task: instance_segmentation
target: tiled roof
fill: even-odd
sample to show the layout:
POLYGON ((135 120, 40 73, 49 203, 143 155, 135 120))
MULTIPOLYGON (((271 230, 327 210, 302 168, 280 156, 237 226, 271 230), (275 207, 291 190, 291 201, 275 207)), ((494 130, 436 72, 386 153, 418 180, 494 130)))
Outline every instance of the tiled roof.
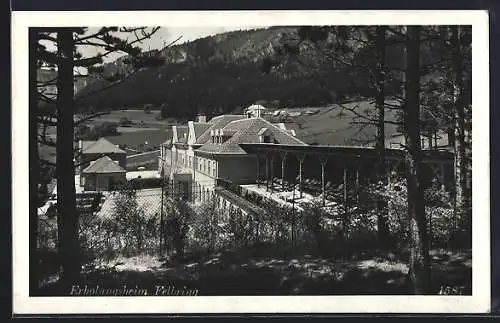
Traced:
POLYGON ((88 148, 92 145, 96 143, 96 141, 86 141, 82 140, 82 150, 86 150, 88 148))
POLYGON ((208 142, 198 149, 200 151, 205 152, 225 154, 245 154, 245 151, 238 145, 242 143, 259 143, 259 132, 266 127, 278 144, 299 145, 306 145, 305 143, 289 134, 287 131, 281 129, 275 125, 261 118, 246 118, 240 120, 232 121, 221 130, 231 132, 235 132, 233 136, 223 143, 214 143, 208 142))
POLYGON ((213 118, 209 121, 210 127, 198 137, 197 135, 196 145, 197 144, 204 144, 210 141, 210 130, 213 129, 220 129, 224 127, 231 122, 237 120, 245 119, 247 117, 243 115, 220 115, 222 116, 217 116, 213 118))
POLYGON ((195 137, 197 138, 199 137, 213 125, 209 123, 195 122, 193 123, 194 127, 195 137))
POLYGON ((82 153, 93 154, 119 153, 126 154, 126 152, 104 138, 100 138, 100 139, 84 148, 83 149, 82 153))
POLYGON ((114 161, 108 156, 104 156, 91 163, 90 165, 83 170, 83 173, 125 173, 126 171, 120 166, 119 166, 118 162, 114 161))

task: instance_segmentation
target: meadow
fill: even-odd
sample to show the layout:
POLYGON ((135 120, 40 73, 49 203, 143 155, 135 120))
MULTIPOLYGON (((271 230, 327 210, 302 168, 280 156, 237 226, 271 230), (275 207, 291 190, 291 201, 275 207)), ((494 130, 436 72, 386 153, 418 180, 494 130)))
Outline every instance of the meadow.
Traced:
MULTIPOLYGON (((126 151, 128 156, 138 154, 143 152, 159 150, 161 143, 165 142, 171 132, 171 127, 175 120, 157 120, 158 111, 153 111, 146 113, 142 110, 117 110, 85 122, 87 126, 92 127, 106 122, 118 124, 116 135, 106 136, 109 141, 120 146, 126 151), (130 126, 123 127, 119 126, 124 117, 132 122, 130 126)), ((40 157, 51 162, 55 163, 56 153, 55 148, 45 145, 40 145, 39 150, 40 157)), ((47 127, 47 136, 55 142, 56 136, 56 127, 47 127)), ((75 121, 82 117, 77 115, 75 121)))

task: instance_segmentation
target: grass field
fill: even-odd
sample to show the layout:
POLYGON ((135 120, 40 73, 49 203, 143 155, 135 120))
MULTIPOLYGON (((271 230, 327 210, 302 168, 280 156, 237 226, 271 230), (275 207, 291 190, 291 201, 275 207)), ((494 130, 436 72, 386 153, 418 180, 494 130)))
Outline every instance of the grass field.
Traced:
MULTIPOLYGON (((124 116, 133 122, 132 126, 128 127, 117 127, 119 135, 109 136, 106 137, 109 141, 115 144, 126 148, 127 155, 131 155, 152 150, 158 150, 162 142, 166 141, 171 131, 171 125, 176 122, 172 120, 164 121, 160 121, 155 119, 160 111, 151 111, 151 113, 146 113, 142 110, 120 110, 116 111, 111 111, 109 114, 101 116, 86 122, 87 125, 92 126, 106 122, 110 122, 119 123, 124 116)), ((55 148, 44 145, 41 145, 39 149, 40 157, 51 162, 55 162, 56 152, 55 148)), ((56 127, 48 127, 47 130, 48 137, 55 141, 56 137, 56 127)), ((82 117, 77 115, 74 119, 78 120, 82 117)))
MULTIPOLYGON (((324 107, 293 108, 289 109, 279 109, 286 112, 287 116, 279 115, 270 117, 273 122, 284 122, 287 128, 295 130, 298 138, 311 145, 317 144, 322 145, 354 145, 358 146, 373 145, 376 135, 376 127, 372 125, 361 125, 360 122, 367 121, 356 116, 350 109, 354 109, 359 114, 368 116, 372 119, 377 119, 374 115, 374 105, 368 100, 349 103, 344 104, 345 110, 342 106, 335 104, 324 107), (303 112, 309 110, 320 110, 313 114, 308 115, 303 112)), ((386 124, 386 137, 396 132, 396 127, 390 124, 386 124)), ((386 120, 395 119, 395 114, 394 110, 386 109, 386 120)), ((386 103, 395 104, 391 100, 386 103)))

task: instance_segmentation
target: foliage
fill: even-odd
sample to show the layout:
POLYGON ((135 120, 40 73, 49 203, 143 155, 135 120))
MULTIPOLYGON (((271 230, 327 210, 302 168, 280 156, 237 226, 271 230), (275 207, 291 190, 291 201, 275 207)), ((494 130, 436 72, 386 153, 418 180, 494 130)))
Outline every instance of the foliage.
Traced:
MULTIPOLYGON (((430 235, 430 240, 431 246, 445 248, 449 246, 452 239, 454 239, 454 230, 453 207, 450 193, 444 190, 438 183, 435 182, 424 191, 426 205, 425 210, 428 221, 428 228, 430 235)), ((409 248, 409 220, 407 214, 407 192, 406 181, 403 179, 396 179, 389 184, 376 187, 372 187, 371 192, 375 198, 380 198, 388 201, 388 211, 387 222, 391 235, 396 238, 398 248, 403 249, 409 248)))
POLYGON ((200 205, 189 221, 189 230, 187 238, 189 250, 211 252, 224 245, 223 236, 223 231, 220 221, 221 213, 216 204, 216 199, 209 199, 200 205))
POLYGON ((153 109, 153 105, 151 104, 145 104, 143 107, 144 112, 147 114, 151 113, 152 107, 153 109))
POLYGON ((159 178, 135 178, 128 181, 128 185, 132 187, 137 190, 140 189, 157 188, 161 187, 163 181, 159 178))
POLYGON ((110 136, 114 136, 118 135, 118 130, 117 128, 118 124, 113 122, 103 122, 103 123, 95 125, 91 127, 87 125, 83 124, 78 125, 75 130, 75 134, 76 138, 83 140, 96 140, 102 137, 110 136))
POLYGON ((166 194, 164 201, 166 219, 164 223, 164 231, 165 240, 169 246, 170 251, 174 251, 177 257, 183 257, 185 249, 186 239, 189 229, 189 223, 192 213, 184 200, 176 196, 172 197, 166 194))
POLYGON ((139 208, 137 201, 135 189, 131 186, 124 186, 119 193, 118 197, 115 198, 114 202, 115 204, 112 219, 115 224, 115 234, 119 235, 121 241, 124 245, 125 250, 133 249, 141 250, 144 246, 145 238, 151 235, 156 236, 155 232, 151 232, 151 229, 155 230, 155 226, 151 227, 151 219, 146 219, 144 210, 139 208))
MULTIPOLYGON (((126 104, 143 106, 148 103, 161 108, 163 118, 194 118, 198 112, 203 111, 209 115, 214 115, 232 112, 236 106, 248 106, 258 100, 276 105, 291 107, 334 103, 346 97, 358 95, 371 97, 373 92, 364 90, 369 75, 362 71, 331 64, 310 47, 304 49, 309 62, 315 62, 318 66, 313 70, 291 63, 284 69, 272 74, 262 73, 259 62, 267 63, 270 54, 282 41, 282 34, 297 35, 297 28, 280 27, 217 35, 197 40, 162 51, 161 55, 168 64, 157 68, 144 69, 121 84, 103 94, 84 100, 85 104, 92 105, 101 109, 108 106, 114 109, 119 109, 126 104)), ((87 92, 96 90, 110 84, 106 80, 96 79, 78 94, 83 96, 87 92)), ((400 93, 400 84, 395 80, 389 80, 386 89, 387 95, 400 93)), ((125 63, 119 60, 114 64, 104 64, 104 70, 114 71, 125 63)), ((356 51, 340 58, 346 59, 358 55, 356 51)), ((373 51, 366 49, 362 55, 373 56, 373 51)), ((397 49, 392 56, 398 56, 400 62, 402 53, 397 49)))
POLYGON ((120 126, 124 127, 128 127, 132 125, 133 124, 132 120, 131 120, 125 116, 120 118, 120 123, 119 121, 120 126))
POLYGON ((225 214, 224 218, 227 219, 226 227, 231 237, 235 247, 240 247, 248 245, 250 240, 253 232, 253 223, 252 216, 236 208, 230 208, 227 210, 225 210, 225 214))

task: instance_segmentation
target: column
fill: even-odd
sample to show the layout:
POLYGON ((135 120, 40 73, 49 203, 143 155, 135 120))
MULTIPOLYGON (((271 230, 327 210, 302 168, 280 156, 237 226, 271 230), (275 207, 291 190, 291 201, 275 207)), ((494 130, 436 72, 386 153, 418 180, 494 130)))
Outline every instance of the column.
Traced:
POLYGON ((283 191, 285 187, 285 165, 287 154, 287 152, 280 152, 281 162, 281 173, 282 186, 283 191))
POLYGON ((302 168, 305 157, 305 154, 300 154, 296 156, 299 162, 299 186, 300 198, 304 197, 303 196, 302 186, 303 184, 303 179, 302 168))
POLYGON ((268 155, 266 152, 265 159, 266 165, 265 169, 266 177, 266 191, 268 191, 269 187, 269 162, 268 155))
POLYGON ((271 192, 275 191, 274 190, 274 180, 273 182, 274 176, 274 164, 275 154, 273 150, 271 157, 270 174, 271 181, 270 186, 271 192))
POLYGON ((324 207, 325 205, 326 200, 325 181, 325 167, 327 162, 327 158, 329 158, 325 155, 319 155, 320 162, 321 166, 322 187, 322 203, 324 207))
POLYGON ((257 169, 256 180, 258 189, 260 186, 259 179, 260 181, 260 155, 258 154, 256 154, 257 164, 256 171, 257 169))
POLYGON ((356 199, 356 203, 359 203, 359 175, 360 161, 359 156, 357 156, 355 166, 356 170, 355 177, 356 175, 355 182, 355 189, 356 199))
POLYGON ((347 168, 343 161, 342 166, 343 164, 343 184, 344 198, 343 196, 344 202, 344 212, 347 213, 347 206, 348 208, 347 201, 348 194, 347 187, 347 168))

